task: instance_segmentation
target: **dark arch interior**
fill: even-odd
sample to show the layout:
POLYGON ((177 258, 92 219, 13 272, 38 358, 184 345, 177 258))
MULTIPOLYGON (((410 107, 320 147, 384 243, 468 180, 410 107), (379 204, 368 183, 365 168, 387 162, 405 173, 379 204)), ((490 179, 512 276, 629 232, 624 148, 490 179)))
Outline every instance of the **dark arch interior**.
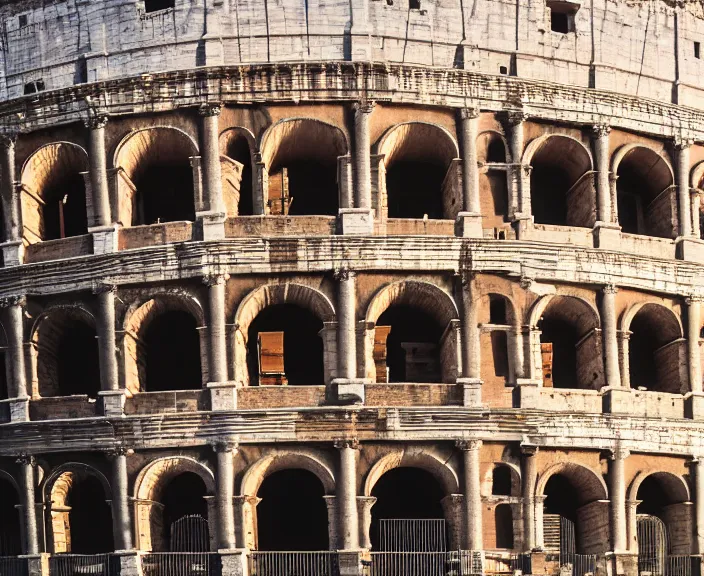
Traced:
POLYGON ((8 373, 7 372, 8 367, 6 363, 6 353, 4 349, 0 349, 0 400, 4 400, 10 398, 8 373))
POLYGON ((57 355, 57 377, 59 394, 63 396, 74 395, 86 395, 95 398, 100 388, 99 347, 95 329, 84 322, 76 319, 68 319, 58 344, 57 355))
POLYGON ((486 161, 489 163, 506 163, 506 149, 503 140, 497 135, 493 135, 489 140, 488 144, 486 161))
POLYGON ((678 350, 672 347, 660 352, 661 347, 675 339, 667 334, 675 329, 666 325, 658 311, 648 307, 638 312, 632 320, 629 328, 631 332, 629 343, 629 363, 630 383, 632 388, 642 388, 655 391, 676 393, 680 391, 680 385, 677 371, 672 368, 678 360, 678 350))
MULTIPOLYGON (((293 215, 324 215, 335 216, 338 212, 337 157, 332 156, 324 160, 320 159, 292 159, 273 168, 269 177, 269 199, 270 205, 281 200, 282 186, 280 182, 283 176, 283 169, 286 169, 290 205, 288 214, 293 215)), ((282 213, 280 211, 271 213, 282 213)))
POLYGON ((619 165, 617 172, 617 197, 618 219, 623 232, 661 237, 670 237, 666 226, 657 220, 667 217, 665 215, 651 214, 649 210, 650 204, 667 188, 668 184, 663 178, 663 174, 653 174, 652 168, 654 160, 658 158, 655 153, 648 151, 636 150, 635 153, 628 154, 619 165))
POLYGON ((164 533, 168 543, 167 550, 175 552, 203 552, 208 550, 209 546, 207 529, 201 519, 208 520, 207 505, 205 500, 206 492, 206 487, 201 477, 193 472, 184 472, 171 480, 165 487, 161 500, 163 505, 164 533), (197 516, 190 522, 183 518, 197 516))
POLYGON ((149 324, 143 339, 146 368, 146 391, 187 390, 201 388, 201 371, 200 344, 196 321, 190 314, 184 311, 177 310, 164 312, 153 319, 149 324))
POLYGON ((492 475, 492 495, 501 495, 510 496, 511 492, 512 484, 511 471, 508 466, 502 465, 498 465, 493 468, 492 475))
POLYGON ((249 144, 246 138, 242 135, 233 138, 228 144, 227 151, 227 156, 239 162, 243 165, 242 177, 240 185, 240 195, 238 209, 238 215, 249 215, 253 214, 252 195, 252 178, 251 155, 249 144))
POLYGON ((443 330, 432 316, 423 310, 408 305, 391 305, 377 320, 376 326, 390 326, 391 329, 386 341, 387 353, 386 361, 389 372, 389 382, 439 382, 441 378, 440 367, 440 340, 442 336, 443 330))
POLYGON ((248 333, 248 365, 250 373, 250 383, 260 382, 259 369, 258 336, 260 332, 284 332, 284 372, 289 385, 318 385, 324 383, 323 351, 323 341, 319 334, 323 327, 323 322, 308 310, 293 304, 278 304, 262 310, 251 324, 248 333))
POLYGON ((76 173, 68 174, 54 182, 42 192, 43 198, 45 203, 43 207, 43 240, 51 240, 86 234, 88 225, 87 220, 85 183, 82 174, 76 173))
POLYGON ((554 474, 547 481, 544 491, 546 497, 544 505, 544 510, 546 514, 556 514, 573 522, 577 522, 577 515, 578 503, 580 500, 578 492, 570 480, 564 474, 554 474))
POLYGON ((514 548, 513 517, 512 510, 510 504, 500 504, 495 507, 494 513, 496 542, 496 547, 503 549, 510 549, 514 548))
POLYGON ((153 224, 158 222, 195 221, 195 212, 192 168, 187 161, 179 163, 173 163, 155 162, 146 167, 134 181, 137 192, 137 208, 136 212, 137 220, 133 225, 144 224, 153 224))
POLYGON ((507 310, 506 299, 499 295, 489 295, 490 311, 490 318, 489 323, 497 325, 508 325, 507 316, 507 310))
POLYGON ((540 325, 541 331, 540 343, 552 343, 552 374, 543 373, 544 382, 548 382, 551 378, 553 387, 560 388, 577 388, 577 358, 576 347, 579 339, 576 327, 563 319, 546 316, 542 318, 540 325))
POLYGON ((257 495, 262 501, 257 505, 258 549, 265 551, 302 551, 325 550, 329 549, 327 508, 324 498, 324 487, 318 478, 311 472, 301 469, 288 469, 275 472, 265 478, 260 487, 257 495))
POLYGON ((569 174, 557 164, 539 159, 537 153, 532 165, 530 178, 531 186, 531 198, 532 210, 535 222, 539 224, 558 225, 567 225, 567 193, 572 184, 569 174))
POLYGON ((75 554, 94 554, 110 552, 114 550, 112 522, 112 516, 102 484, 95 476, 76 474, 68 496, 68 503, 70 507, 69 519, 71 543, 70 551, 75 554))
POLYGON ((370 538, 374 550, 388 549, 387 537, 382 542, 380 520, 398 519, 405 520, 444 519, 441 502, 445 495, 441 486, 435 477, 429 472, 420 468, 403 467, 392 469, 382 475, 374 486, 371 495, 378 499, 372 508, 372 517, 370 538))
POLYGON ((658 517, 663 519, 663 508, 675 502, 662 484, 655 475, 650 475, 643 480, 638 489, 636 499, 640 501, 637 507, 637 514, 646 514, 658 517))
POLYGON ((394 162, 387 168, 386 179, 388 214, 389 218, 423 218, 426 213, 429 219, 443 219, 443 183, 446 173, 446 167, 439 163, 399 160, 394 162))
POLYGON ((0 556, 15 556, 22 553, 21 536, 21 529, 19 516, 20 511, 17 507, 20 503, 19 496, 14 486, 6 479, 0 477, 0 556))

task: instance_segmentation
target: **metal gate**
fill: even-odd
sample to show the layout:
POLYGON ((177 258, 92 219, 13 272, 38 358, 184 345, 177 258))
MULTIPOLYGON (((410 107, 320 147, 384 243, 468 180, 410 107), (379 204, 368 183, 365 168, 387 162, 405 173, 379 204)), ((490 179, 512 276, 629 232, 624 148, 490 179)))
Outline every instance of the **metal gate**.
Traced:
POLYGON ((545 544, 548 549, 557 550, 559 554, 559 563, 561 567, 569 567, 573 576, 583 576, 587 573, 596 573, 596 554, 577 554, 575 523, 571 520, 558 515, 550 514, 545 514, 543 523, 545 544))
POLYGON ((380 519, 379 524, 379 535, 380 551, 387 552, 443 552, 447 550, 447 536, 445 519, 380 519))
POLYGON ((638 567, 639 573, 648 572, 655 576, 662 576, 666 575, 667 557, 669 550, 669 540, 666 526, 660 518, 650 515, 638 514, 637 519, 638 559, 638 567))
POLYGON ((170 547, 170 552, 208 552, 210 548, 210 541, 208 520, 199 515, 190 515, 180 518, 171 524, 170 547))

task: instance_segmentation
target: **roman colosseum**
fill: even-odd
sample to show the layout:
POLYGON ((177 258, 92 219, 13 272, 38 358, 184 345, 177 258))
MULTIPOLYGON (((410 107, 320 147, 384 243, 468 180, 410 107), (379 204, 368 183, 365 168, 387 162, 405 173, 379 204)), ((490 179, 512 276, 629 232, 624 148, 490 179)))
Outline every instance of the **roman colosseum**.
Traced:
POLYGON ((699 0, 3 0, 0 9, 0 573, 9 576, 700 576, 704 549, 704 399, 701 343, 704 339, 704 3, 699 0))

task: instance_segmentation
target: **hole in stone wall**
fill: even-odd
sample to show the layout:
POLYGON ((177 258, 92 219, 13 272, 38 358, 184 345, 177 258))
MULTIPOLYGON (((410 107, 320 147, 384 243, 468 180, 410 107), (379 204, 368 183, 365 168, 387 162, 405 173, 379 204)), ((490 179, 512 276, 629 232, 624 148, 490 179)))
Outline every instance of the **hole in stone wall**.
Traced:
POLYGON ((166 550, 173 552, 205 552, 209 550, 208 517, 207 505, 205 500, 206 492, 205 484, 200 476, 192 472, 184 472, 171 480, 165 487, 161 501, 163 505, 164 534, 167 543, 166 550))
POLYGON ((324 490, 322 483, 313 473, 302 469, 288 469, 275 472, 265 478, 256 494, 261 500, 256 509, 258 532, 258 550, 269 551, 300 551, 325 550, 329 549, 328 534, 328 516, 326 503, 323 498, 324 490))
POLYGON ((67 174, 53 182, 41 193, 44 199, 43 214, 43 240, 51 240, 74 236, 82 235, 87 233, 86 194, 83 176, 79 173, 67 174))
POLYGON ((513 523, 513 514, 510 504, 498 504, 494 510, 494 514, 496 541, 496 547, 502 549, 512 549, 514 546, 513 523))
POLYGON ((399 160, 392 163, 387 170, 386 183, 388 198, 388 212, 390 218, 423 218, 425 214, 430 218, 436 219, 443 218, 442 188, 446 170, 444 166, 435 163, 399 160))
POLYGON ((576 348, 578 339, 577 331, 573 325, 561 319, 548 318, 542 318, 540 325, 541 333, 540 344, 551 344, 551 360, 549 369, 546 359, 545 350, 548 348, 543 348, 543 370, 544 386, 559 388, 577 388, 576 376, 577 368, 576 348))
POLYGON ((500 136, 497 134, 493 134, 488 144, 486 161, 490 163, 506 163, 506 151, 504 143, 500 136))
POLYGON ((143 351, 146 368, 146 391, 161 391, 201 389, 201 371, 200 344, 196 321, 190 314, 184 311, 177 310, 162 313, 150 322, 143 337, 144 347, 143 351))
POLYGON ((175 0, 144 0, 145 12, 148 13, 175 7, 175 0))
POLYGON ((508 73, 508 67, 504 66, 500 66, 499 69, 500 74, 505 75, 509 74, 508 73))
POLYGON ((134 181, 137 191, 138 220, 136 224, 153 224, 158 222, 195 221, 195 214, 193 184, 193 174, 191 166, 187 164, 169 163, 150 163, 134 181))
POLYGON ((434 319, 424 311, 407 305, 395 305, 388 308, 377 320, 377 328, 388 326, 390 331, 386 340, 386 360, 389 382, 439 382, 441 377, 440 370, 440 340, 443 331, 434 319))
POLYGON ((0 477, 0 518, 2 518, 2 522, 0 522, 0 556, 15 556, 22 553, 21 539, 20 510, 19 508, 20 504, 19 496, 14 486, 6 479, 0 477))
POLYGON ((253 184, 252 180, 251 153, 248 141, 245 137, 241 135, 233 137, 228 141, 225 153, 228 157, 239 162, 243 165, 242 178, 240 184, 240 194, 238 208, 238 215, 249 215, 253 214, 252 198, 252 188, 253 184))
POLYGON ((20 28, 24 27, 28 25, 28 15, 26 14, 20 14, 18 18, 18 23, 20 28))
POLYGON ((106 496, 101 483, 94 475, 80 473, 82 474, 73 474, 74 480, 68 495, 70 535, 70 552, 76 554, 94 554, 110 552, 114 550, 111 510, 106 500, 106 496))
POLYGON ((501 325, 507 325, 506 302, 504 297, 497 295, 489 295, 490 305, 490 324, 501 325))
POLYGON ((492 495, 502 495, 509 496, 511 495, 512 483, 511 471, 508 466, 502 465, 497 465, 493 467, 492 476, 492 495))
POLYGON ((509 377, 508 362, 508 343, 506 331, 491 331, 491 342, 494 371, 494 376, 499 377, 509 377))
POLYGON ((570 32, 569 15, 563 12, 559 12, 553 8, 551 11, 551 31, 565 34, 570 32))
POLYGON ((694 44, 694 56, 697 60, 701 58, 701 46, 700 42, 696 41, 692 44, 694 44))
POLYGON ((93 398, 97 398, 97 393, 100 389, 99 349, 95 329, 84 322, 76 319, 67 319, 63 328, 57 351, 57 372, 59 395, 66 396, 83 394, 93 398))
POLYGON ((421 4, 420 0, 409 0, 409 8, 411 9, 420 10, 421 8, 421 4))
MULTIPOLYGON (((5 350, 0 350, 0 400, 4 400, 10 397, 8 385, 9 387, 6 359, 6 354, 5 350)), ((1 514, 0 518, 2 518, 1 514)))
POLYGON ((45 90, 45 84, 42 78, 34 81, 29 82, 24 85, 24 94, 27 95, 43 91, 45 90))
POLYGON ((250 326, 248 333, 248 365, 251 383, 268 384, 311 385, 319 385, 324 383, 323 344, 320 332, 323 327, 322 321, 309 311, 293 304, 282 304, 269 307, 260 312, 250 326), (281 338, 260 339, 259 334, 281 333, 283 332, 282 349, 279 343, 281 338), (261 365, 264 370, 260 373, 260 349, 265 358, 261 365))

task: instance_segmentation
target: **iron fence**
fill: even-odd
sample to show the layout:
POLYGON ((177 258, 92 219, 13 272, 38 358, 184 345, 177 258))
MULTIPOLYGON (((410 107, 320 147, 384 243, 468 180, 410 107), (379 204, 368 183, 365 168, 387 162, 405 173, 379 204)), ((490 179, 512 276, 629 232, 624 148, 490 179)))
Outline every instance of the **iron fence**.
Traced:
POLYGON ((393 552, 441 552, 446 550, 446 544, 447 536, 445 519, 380 519, 379 524, 379 550, 393 552))
POLYGON ((119 567, 119 558, 108 554, 81 555, 77 554, 56 554, 49 557, 49 570, 50 576, 119 576, 120 572, 119 567))
POLYGON ((222 569, 219 554, 204 552, 166 552, 164 553, 150 553, 142 556, 142 567, 144 576, 221 576, 222 569))
POLYGON ((28 576, 28 562, 26 558, 22 558, 6 556, 2 556, 0 559, 0 576, 28 576))
POLYGON ((687 555, 675 555, 667 557, 666 566, 666 576, 694 576, 692 573, 692 557, 687 555))
POLYGON ((454 550, 451 551, 417 552, 395 551, 371 552, 370 576, 477 576, 485 573, 483 552, 478 551, 454 550))
POLYGON ((338 553, 330 551, 300 552, 284 552, 252 551, 249 556, 249 576, 339 576, 339 568, 338 553))

